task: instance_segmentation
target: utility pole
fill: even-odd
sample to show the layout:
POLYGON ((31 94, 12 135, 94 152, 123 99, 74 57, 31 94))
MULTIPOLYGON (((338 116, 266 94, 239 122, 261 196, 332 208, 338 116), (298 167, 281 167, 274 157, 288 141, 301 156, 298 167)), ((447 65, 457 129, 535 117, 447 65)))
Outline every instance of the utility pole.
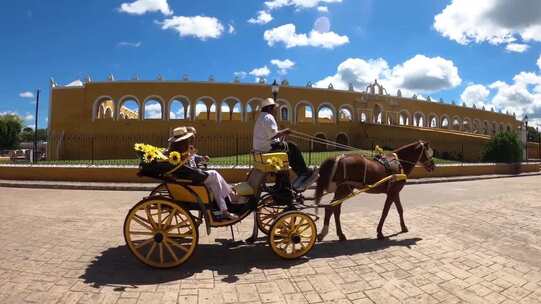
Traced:
POLYGON ((37 152, 37 142, 38 122, 38 116, 39 102, 40 90, 38 89, 36 94, 36 98, 35 117, 35 125, 34 132, 33 151, 33 155, 32 159, 35 164, 38 153, 37 152))

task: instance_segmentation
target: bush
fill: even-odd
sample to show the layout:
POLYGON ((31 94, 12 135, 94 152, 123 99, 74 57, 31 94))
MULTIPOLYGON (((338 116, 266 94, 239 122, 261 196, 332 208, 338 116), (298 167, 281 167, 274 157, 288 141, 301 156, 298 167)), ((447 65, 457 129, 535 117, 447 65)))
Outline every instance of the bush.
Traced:
POLYGON ((487 143, 484 148, 483 153, 483 161, 494 162, 505 162, 507 163, 518 162, 522 160, 522 145, 518 138, 516 134, 508 132, 504 132, 498 134, 487 143))

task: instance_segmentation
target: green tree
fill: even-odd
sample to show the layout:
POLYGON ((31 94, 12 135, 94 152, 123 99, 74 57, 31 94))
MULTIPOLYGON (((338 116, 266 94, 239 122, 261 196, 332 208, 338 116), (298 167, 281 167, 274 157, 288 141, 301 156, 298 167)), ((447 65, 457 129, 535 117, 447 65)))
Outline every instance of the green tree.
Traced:
POLYGON ((19 141, 19 135, 21 131, 23 126, 23 122, 22 118, 17 115, 11 114, 7 114, 5 115, 0 115, 0 149, 13 149, 18 147, 19 141))
POLYGON ((505 162, 507 163, 518 162, 522 160, 522 145, 518 138, 516 134, 509 132, 503 132, 499 133, 494 137, 485 145, 483 153, 483 160, 490 162, 505 162))
POLYGON ((539 142, 539 137, 541 134, 537 132, 536 128, 529 126, 528 128, 528 132, 527 134, 529 143, 530 142, 539 142))
MULTIPOLYGON (((29 127, 25 127, 20 134, 20 140, 23 142, 33 142, 34 138, 34 130, 29 127)), ((38 129, 37 134, 37 140, 40 141, 46 141, 47 139, 47 129, 38 129)))

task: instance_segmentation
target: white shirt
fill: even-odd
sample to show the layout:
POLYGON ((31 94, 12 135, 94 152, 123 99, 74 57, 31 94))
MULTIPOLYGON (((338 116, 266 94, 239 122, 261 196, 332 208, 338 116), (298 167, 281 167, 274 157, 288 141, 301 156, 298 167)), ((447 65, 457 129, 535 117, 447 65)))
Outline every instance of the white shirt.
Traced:
POLYGON ((256 122, 254 127, 253 142, 253 149, 257 152, 267 152, 271 150, 271 143, 276 140, 271 139, 277 134, 278 130, 278 126, 276 121, 272 114, 264 112, 261 112, 256 122))

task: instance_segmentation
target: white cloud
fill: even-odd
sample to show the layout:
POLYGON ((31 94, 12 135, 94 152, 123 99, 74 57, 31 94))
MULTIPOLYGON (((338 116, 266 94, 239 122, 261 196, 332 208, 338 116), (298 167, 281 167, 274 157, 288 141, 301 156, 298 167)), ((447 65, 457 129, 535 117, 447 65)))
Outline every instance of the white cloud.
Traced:
POLYGON ((231 34, 235 33, 235 28, 232 24, 228 24, 228 33, 231 34))
POLYGON ((24 121, 28 123, 29 122, 35 121, 34 120, 34 115, 27 113, 27 114, 23 116, 25 117, 22 117, 24 121))
POLYGON ((21 92, 19 95, 19 97, 29 99, 34 98, 34 94, 33 93, 29 91, 24 91, 26 92, 21 92))
POLYGON ((267 77, 270 73, 270 72, 269 68, 265 65, 264 67, 258 68, 253 69, 249 74, 257 78, 262 78, 267 77))
POLYGON ((235 72, 233 73, 235 77, 238 77, 240 79, 244 79, 248 74, 247 72, 243 71, 238 71, 240 72, 235 72))
POLYGON ((540 70, 541 70, 541 53, 537 61, 537 65, 540 70))
POLYGON ((73 87, 80 86, 84 86, 83 82, 81 80, 77 79, 66 85, 66 87, 73 87))
POLYGON ((266 24, 273 20, 273 18, 271 14, 269 12, 262 10, 263 11, 259 11, 257 17, 255 18, 251 18, 246 22, 253 24, 259 24, 261 25, 266 24))
POLYGON ((328 13, 328 7, 326 6, 318 6, 317 9, 318 11, 324 13, 328 13))
POLYGON ((447 7, 434 18, 434 28, 444 36, 461 44, 488 42, 494 44, 510 43, 515 41, 520 38, 524 41, 541 41, 541 1, 537 0, 524 0, 520 1, 498 0, 473 1, 467 0, 454 0, 447 7))
POLYGON ((128 47, 139 48, 142 44, 142 42, 141 41, 135 42, 128 42, 122 41, 117 44, 118 47, 128 47))
POLYGON ((343 62, 338 66, 336 74, 324 78, 314 84, 318 87, 327 88, 330 82, 337 89, 348 89, 350 82, 356 90, 365 90, 366 86, 371 83, 376 79, 387 89, 389 93, 395 94, 397 89, 401 89, 404 96, 416 93, 427 93, 434 92, 455 87, 462 82, 458 74, 458 70, 452 61, 437 57, 430 58, 423 55, 417 55, 403 63, 390 68, 386 60, 381 58, 364 60, 359 58, 349 58, 343 62))
POLYGON ((210 38, 219 38, 224 31, 224 27, 218 19, 213 17, 199 16, 188 17, 182 16, 175 16, 169 19, 165 19, 161 24, 163 30, 170 29, 177 31, 181 37, 192 36, 200 39, 204 41, 210 38))
POLYGON ((130 14, 138 15, 142 15, 148 12, 155 12, 159 11, 164 15, 168 16, 173 14, 173 12, 170 8, 166 0, 137 0, 131 3, 122 3, 118 11, 124 12, 130 14))
POLYGON ((483 85, 477 84, 468 85, 460 96, 461 100, 468 106, 472 108, 474 104, 477 108, 483 108, 481 107, 489 108, 488 101, 488 97, 490 93, 489 89, 483 85))
POLYGON ((515 112, 520 117, 526 114, 534 118, 541 119, 541 75, 530 72, 521 72, 513 77, 513 83, 511 84, 501 81, 497 81, 488 86, 492 89, 496 90, 496 93, 490 103, 497 109, 501 109, 504 111, 515 112))
POLYGON ((310 8, 321 6, 321 4, 330 3, 339 3, 343 0, 271 0, 264 3, 270 9, 276 9, 287 6, 293 6, 297 8, 297 9, 310 8))
POLYGON ((279 73, 285 75, 283 74, 287 74, 287 71, 295 66, 295 62, 292 61, 288 59, 283 60, 273 59, 272 61, 271 59, 271 64, 275 65, 279 70, 279 73))
POLYGON ((160 119, 162 116, 162 109, 161 105, 157 102, 152 102, 144 106, 144 116, 145 118, 154 119, 160 119))
POLYGON ((525 52, 529 47, 530 46, 526 44, 514 43, 510 43, 506 45, 506 50, 510 52, 514 52, 521 53, 525 52))
POLYGON ((349 43, 349 37, 339 35, 331 31, 329 32, 321 33, 313 29, 308 35, 304 34, 297 34, 295 24, 286 24, 264 32, 264 38, 269 46, 273 46, 278 43, 284 43, 287 49, 288 48, 303 46, 321 47, 324 48, 332 49, 338 46, 349 43))
POLYGON ((330 31, 331 25, 330 20, 328 17, 324 16, 316 19, 315 23, 314 21, 313 29, 320 33, 325 33, 330 31))

